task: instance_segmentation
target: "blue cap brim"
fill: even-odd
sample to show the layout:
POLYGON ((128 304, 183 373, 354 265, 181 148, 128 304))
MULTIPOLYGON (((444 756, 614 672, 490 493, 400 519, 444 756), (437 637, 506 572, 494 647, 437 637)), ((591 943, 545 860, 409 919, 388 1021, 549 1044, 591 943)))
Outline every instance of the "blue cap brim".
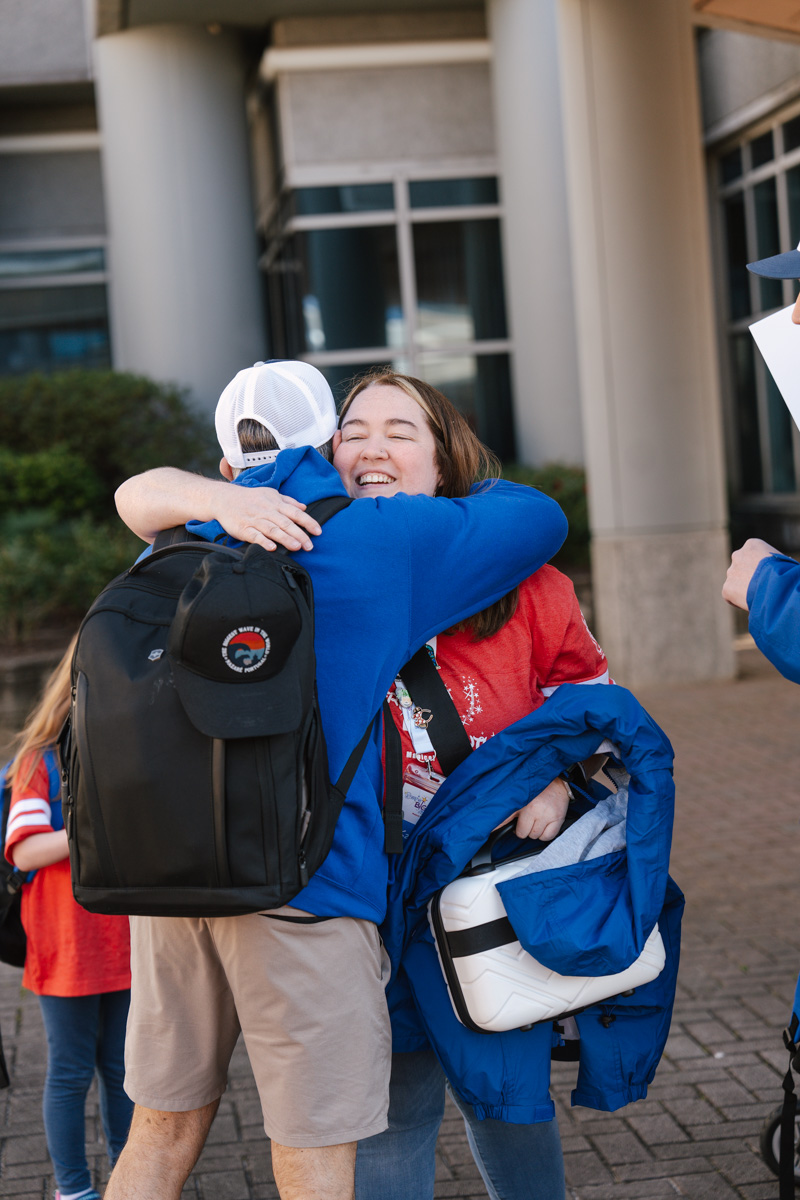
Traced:
POLYGON ((760 260, 747 264, 747 269, 756 275, 778 279, 800 279, 800 250, 794 250, 760 260))

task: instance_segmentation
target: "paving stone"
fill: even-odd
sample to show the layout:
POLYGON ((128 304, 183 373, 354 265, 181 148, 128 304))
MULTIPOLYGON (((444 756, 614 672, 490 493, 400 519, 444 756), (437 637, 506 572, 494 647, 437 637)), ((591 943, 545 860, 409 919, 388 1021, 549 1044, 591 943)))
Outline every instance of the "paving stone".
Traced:
POLYGON ((742 1184, 768 1181, 772 1176, 763 1159, 752 1153, 744 1153, 712 1157, 711 1162, 734 1184, 738 1185, 742 1184))
POLYGON ((672 1182, 679 1195, 687 1197, 691 1200, 733 1200, 738 1194, 722 1176, 712 1173, 678 1176, 672 1182))
POLYGON ((675 1186, 667 1179, 656 1179, 626 1183, 616 1182, 612 1184, 590 1185, 579 1187, 573 1191, 573 1196, 578 1200, 647 1200, 651 1197, 661 1197, 666 1196, 674 1198, 676 1194, 675 1186))
POLYGON ((713 1172, 716 1168, 706 1157, 700 1157, 696 1155, 684 1159, 678 1158, 655 1161, 620 1164, 614 1167, 614 1175, 622 1181, 630 1181, 653 1178, 670 1178, 681 1175, 702 1172, 713 1172))
POLYGON ((697 1126, 711 1124, 719 1124, 725 1119, 705 1098, 699 1098, 695 1092, 693 1098, 683 1098, 677 1099, 665 1098, 664 1103, 665 1107, 676 1119, 684 1129, 691 1129, 697 1126))
POLYGON ((583 1184, 594 1184, 605 1181, 610 1182, 613 1178, 611 1172, 594 1150, 570 1154, 565 1160, 565 1172, 567 1180, 572 1186, 579 1186, 583 1184))
POLYGON ((652 1157, 651 1153, 634 1134, 623 1129, 613 1134, 591 1135, 591 1140, 600 1152, 602 1156, 610 1165, 647 1160, 652 1157))
POLYGON ((734 1079, 727 1078, 716 1081, 699 1083, 699 1090, 709 1101, 714 1107, 746 1105, 752 1102, 753 1098, 752 1094, 734 1079))
POLYGON ((707 1057, 707 1050, 687 1034, 670 1034, 665 1051, 666 1056, 671 1062, 683 1059, 702 1058, 707 1057))
POLYGON ((662 1143, 672 1143, 689 1140, 688 1136, 668 1113, 662 1113, 658 1115, 641 1117, 632 1114, 628 1118, 628 1123, 643 1143, 647 1146, 652 1146, 662 1143))
POLYGON ((196 1179, 198 1191, 201 1200, 250 1200, 250 1186, 244 1172, 240 1168, 221 1172, 208 1173, 196 1172, 196 1179))

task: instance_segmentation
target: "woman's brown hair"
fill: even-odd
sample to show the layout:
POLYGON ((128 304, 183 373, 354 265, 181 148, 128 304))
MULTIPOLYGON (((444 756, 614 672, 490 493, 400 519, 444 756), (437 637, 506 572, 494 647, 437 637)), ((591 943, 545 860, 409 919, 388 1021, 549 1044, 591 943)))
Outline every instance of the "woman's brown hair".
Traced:
POLYGON ((26 785, 33 774, 38 758, 48 749, 52 748, 68 714, 71 699, 70 682, 70 668, 77 638, 77 633, 72 639, 62 658, 47 680, 40 699, 12 744, 16 749, 7 776, 8 783, 18 782, 22 786, 26 785))
MULTIPOLYGON (((501 464, 492 451, 479 440, 465 418, 444 394, 425 381, 385 369, 378 369, 360 377, 343 402, 339 417, 340 426, 354 399, 369 386, 396 386, 417 403, 423 411, 435 443, 435 462, 440 479, 435 495, 455 498, 467 496, 475 482, 493 479, 501 475, 501 464)), ((470 630, 474 640, 478 641, 497 633, 513 616, 518 604, 519 590, 517 586, 512 591, 481 612, 453 627, 450 633, 466 629, 470 630)))

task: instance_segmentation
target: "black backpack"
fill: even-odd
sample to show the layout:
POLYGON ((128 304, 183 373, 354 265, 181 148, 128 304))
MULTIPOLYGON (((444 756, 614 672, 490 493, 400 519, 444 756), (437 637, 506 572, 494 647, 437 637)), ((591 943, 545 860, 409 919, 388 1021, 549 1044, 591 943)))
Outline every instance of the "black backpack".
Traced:
MULTIPOLYGON (((307 883, 330 849, 336 821, 370 734, 371 722, 335 785, 331 785, 316 693, 313 594, 309 574, 283 550, 269 553, 254 544, 240 550, 193 538, 182 529, 159 536, 153 553, 113 581, 97 598, 81 625, 72 666, 72 708, 62 739, 63 799, 75 899, 90 912, 171 916, 230 915, 277 907, 291 900, 307 883)), ((320 524, 351 502, 338 497, 307 506, 320 524)))

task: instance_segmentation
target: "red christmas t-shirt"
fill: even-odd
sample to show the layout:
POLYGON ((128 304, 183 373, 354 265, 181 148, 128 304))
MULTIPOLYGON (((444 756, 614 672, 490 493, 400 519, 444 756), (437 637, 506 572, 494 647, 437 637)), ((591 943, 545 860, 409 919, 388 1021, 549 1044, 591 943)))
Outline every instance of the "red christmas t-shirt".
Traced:
MULTIPOLYGON (((23 885, 21 915, 27 938, 27 951, 22 985, 38 995, 80 996, 130 988, 130 950, 128 917, 90 914, 76 903, 72 895, 69 859, 61 861, 38 870, 30 884, 23 885)), ((13 863, 13 847, 31 835, 52 832, 48 771, 40 756, 29 781, 22 786, 15 782, 13 787, 5 847, 6 858, 13 863)), ((29 764, 23 763, 18 779, 24 780, 29 764)))
MULTIPOLYGON (((436 657, 442 676, 474 748, 535 709, 562 683, 608 683, 608 665, 602 649, 592 635, 581 612, 571 580, 548 564, 520 584, 519 601, 515 614, 497 634, 476 642, 469 630, 437 636, 436 657)), ((388 696, 392 712, 403 740, 403 761, 413 757, 411 740, 403 724, 400 707, 393 689, 388 696)))

